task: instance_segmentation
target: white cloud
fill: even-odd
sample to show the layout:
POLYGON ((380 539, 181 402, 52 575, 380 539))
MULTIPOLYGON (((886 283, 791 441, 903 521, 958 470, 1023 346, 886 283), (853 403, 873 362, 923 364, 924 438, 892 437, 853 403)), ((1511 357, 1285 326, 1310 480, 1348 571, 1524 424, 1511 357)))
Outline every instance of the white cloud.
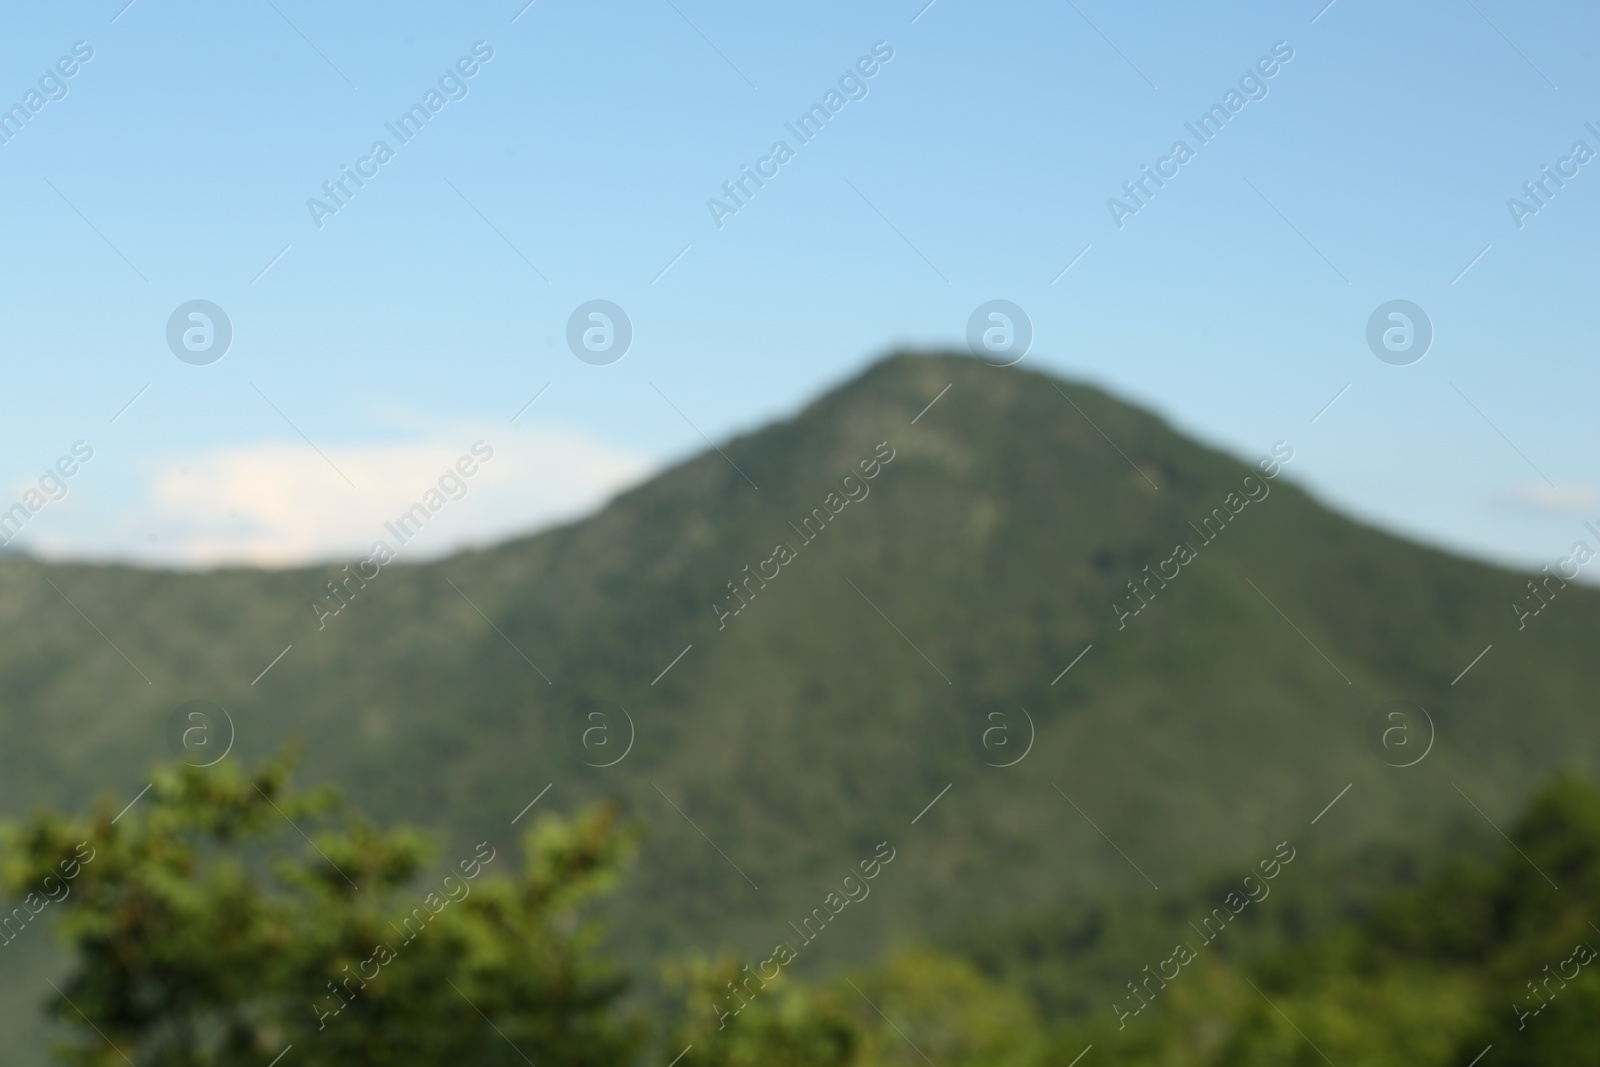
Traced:
MULTIPOLYGON (((479 462, 459 498, 450 498, 400 552, 402 561, 436 557, 467 546, 490 543, 583 515, 654 471, 652 460, 573 430, 546 425, 524 428, 461 423, 434 427, 423 439, 322 448, 322 455, 300 440, 276 440, 215 449, 183 461, 164 457, 139 478, 132 500, 92 500, 83 492, 48 529, 29 539, 29 550, 49 557, 112 558, 186 568, 233 564, 280 566, 366 555, 377 539, 399 544, 384 526, 424 499, 480 439, 494 452, 491 459, 479 462)), ((456 487, 446 476, 446 492, 456 487)))
POLYGON ((1600 491, 1590 486, 1553 486, 1544 482, 1530 482, 1514 487, 1507 495, 1510 502, 1523 508, 1546 514, 1588 516, 1600 511, 1600 491))

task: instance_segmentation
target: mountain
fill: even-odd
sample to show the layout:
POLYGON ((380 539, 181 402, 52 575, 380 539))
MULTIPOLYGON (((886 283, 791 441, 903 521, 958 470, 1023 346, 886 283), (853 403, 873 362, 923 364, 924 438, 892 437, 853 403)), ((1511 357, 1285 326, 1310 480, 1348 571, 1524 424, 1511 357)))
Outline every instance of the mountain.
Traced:
MULTIPOLYGON (((1149 899, 1247 873, 1284 842, 1324 867, 1376 845, 1436 858, 1504 818, 1554 769, 1596 772, 1599 594, 1549 580, 1547 609, 1521 620, 1507 606, 1529 596, 1528 577, 1410 543, 1332 513, 1295 484, 1294 429, 1247 461, 1200 445, 1148 413, 1085 385, 956 356, 896 354, 785 420, 681 463, 577 523, 435 563, 185 573, 0 558, 0 812, 135 799, 151 761, 167 758, 175 708, 196 699, 225 707, 238 736, 229 758, 258 759, 292 738, 303 744, 302 780, 334 784, 376 818, 436 827, 443 866, 485 840, 507 842, 541 811, 614 795, 650 832, 609 920, 617 949, 636 962, 729 945, 750 961, 766 955, 886 842, 895 857, 804 962, 817 970, 1085 899, 1149 899)), ((49 961, 0 970, 7 1003, 37 1004, 49 961)))

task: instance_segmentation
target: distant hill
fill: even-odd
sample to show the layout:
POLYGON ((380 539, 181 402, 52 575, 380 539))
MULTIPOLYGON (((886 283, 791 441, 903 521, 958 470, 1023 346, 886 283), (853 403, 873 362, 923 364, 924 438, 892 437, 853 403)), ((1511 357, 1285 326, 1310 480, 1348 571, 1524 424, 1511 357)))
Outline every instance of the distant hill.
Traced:
MULTIPOLYGON (((304 741, 303 779, 334 784, 376 817, 437 826, 444 861, 484 838, 510 841, 512 819, 548 786, 532 813, 614 794, 650 833, 610 920, 618 949, 638 962, 695 948, 764 953, 884 840, 898 855, 809 966, 823 968, 1079 899, 1179 892, 1248 869, 1285 839, 1315 858, 1379 844, 1438 857, 1451 827, 1505 817, 1554 769, 1597 770, 1600 594, 1570 586, 1522 631, 1508 605, 1526 593, 1524 576, 1406 542, 1332 513, 1294 484, 1298 427, 1285 428, 1271 481, 1255 464, 1196 444, 1154 416, 1085 385, 954 356, 895 355, 809 404, 793 418, 727 442, 618 497, 591 519, 425 566, 386 565, 318 630, 338 568, 184 573, 0 559, 0 812, 85 804, 101 790, 131 801, 150 762, 167 757, 167 720, 179 703, 202 698, 224 705, 238 728, 236 756, 256 759, 292 737, 304 741), (1394 700, 1425 706, 1438 735, 1416 767, 1374 745, 1394 700)), ((41 964, 0 969, 6 1003, 34 1005, 44 987, 41 964)), ((1421 751, 1427 725, 1413 715, 1408 753, 1421 751)))

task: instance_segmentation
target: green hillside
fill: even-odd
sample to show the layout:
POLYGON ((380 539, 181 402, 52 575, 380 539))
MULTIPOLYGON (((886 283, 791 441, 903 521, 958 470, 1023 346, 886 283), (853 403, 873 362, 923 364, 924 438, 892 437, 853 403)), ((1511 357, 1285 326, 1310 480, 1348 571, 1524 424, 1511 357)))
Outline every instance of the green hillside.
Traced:
MULTIPOLYGON (((1287 839, 1307 860, 1288 879, 1375 846, 1433 861, 1510 815, 1538 782, 1560 767, 1596 774, 1600 741, 1593 714, 1600 595, 1570 586, 1521 632, 1509 604, 1525 594, 1526 577, 1405 542, 1332 513, 1295 486, 1292 458, 1268 481, 1254 463, 1200 446, 1153 416, 1090 387, 959 357, 895 355, 781 422, 663 472, 585 521, 427 566, 387 566, 320 630, 314 606, 338 568, 182 573, 0 559, 0 813, 83 805, 102 790, 131 801, 167 750, 167 717, 183 701, 223 704, 238 727, 237 755, 254 761, 298 737, 306 781, 334 783, 375 817, 437 826, 447 858, 481 840, 506 838, 528 801, 565 810, 606 794, 649 827, 637 867, 607 914, 618 952, 638 963, 696 948, 762 953, 885 840, 897 851, 869 900, 841 915, 841 933, 801 965, 819 971, 878 957, 888 946, 959 939, 977 926, 1050 913, 1069 901, 1159 899, 1245 873, 1287 839), (1392 701, 1423 704, 1438 732, 1427 758, 1405 770, 1373 743, 1392 701), (1118 618, 1147 568, 1171 576, 1138 615, 1118 618)), ((46 992, 47 956, 19 940, 0 979, 7 1014, 20 1019, 46 992)), ((1280 460, 1312 429, 1286 426, 1280 460)))

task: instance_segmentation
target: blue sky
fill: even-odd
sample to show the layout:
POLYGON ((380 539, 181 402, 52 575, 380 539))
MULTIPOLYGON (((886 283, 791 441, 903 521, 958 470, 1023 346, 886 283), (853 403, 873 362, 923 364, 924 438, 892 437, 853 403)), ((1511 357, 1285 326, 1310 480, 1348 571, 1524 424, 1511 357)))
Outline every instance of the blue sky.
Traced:
POLYGON ((1092 381, 1159 412, 1206 441, 1251 457, 1283 438, 1298 449, 1293 475, 1328 503, 1393 530, 1480 557, 1526 564, 1556 559, 1600 512, 1594 409, 1600 161, 1585 165, 1519 227, 1506 202, 1583 142, 1600 153, 1595 8, 1467 0, 1390 7, 1361 1, 1122 6, 1097 0, 984 6, 956 0, 749 6, 705 0, 367 5, 332 11, 298 0, 213 5, 117 0, 14 12, 0 46, 0 103, 19 102, 81 40, 94 52, 0 150, 7 227, 0 281, 6 414, 0 421, 0 486, 7 506, 80 439, 96 451, 17 540, 41 553, 189 566, 237 560, 278 564, 360 550, 476 439, 492 442, 497 457, 417 551, 433 555, 578 513, 663 464, 782 415, 899 344, 960 347, 973 308, 998 297, 1023 307, 1036 334, 1025 364, 1092 381), (635 335, 625 359, 603 367, 575 359, 564 338, 572 309, 597 297, 625 308, 635 335), (1379 361, 1364 340, 1368 315, 1393 298, 1422 306, 1436 333, 1427 357, 1406 367, 1379 361), (224 359, 194 367, 167 349, 167 317, 194 298, 222 306, 235 332, 224 359), (807 145, 785 130, 880 42, 894 54, 807 145), (1281 41, 1294 53, 1207 145, 1186 130, 1281 41), (493 51, 408 144, 386 130, 480 42, 493 51), (706 203, 780 139, 795 154, 720 228, 706 203), (1120 228, 1106 202, 1183 139, 1195 154, 1120 228), (381 139, 394 155, 319 228, 306 204, 381 139))

